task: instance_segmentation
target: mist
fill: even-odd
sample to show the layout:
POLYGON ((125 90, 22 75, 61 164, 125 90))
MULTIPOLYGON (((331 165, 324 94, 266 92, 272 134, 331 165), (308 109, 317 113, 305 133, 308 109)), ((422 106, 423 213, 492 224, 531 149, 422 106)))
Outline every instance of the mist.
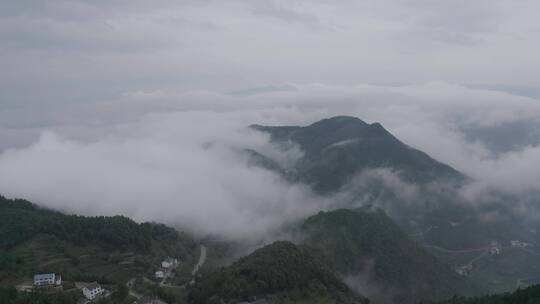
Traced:
MULTIPOLYGON (((271 144, 267 135, 248 129, 249 124, 286 125, 307 125, 320 119, 342 114, 356 116, 368 122, 380 122, 399 139, 468 175, 473 181, 461 195, 473 203, 494 189, 514 196, 535 197, 540 188, 540 172, 534 168, 540 159, 540 147, 529 132, 535 132, 540 116, 540 103, 535 99, 492 90, 474 89, 449 83, 428 83, 421 85, 384 86, 376 85, 341 86, 317 84, 292 84, 248 91, 242 95, 207 91, 123 93, 113 100, 93 105, 73 105, 55 112, 38 113, 32 109, 13 110, 2 115, 10 124, 4 124, 3 133, 6 140, 0 158, 0 193, 9 197, 26 198, 42 206, 84 215, 107 215, 122 214, 140 221, 158 221, 186 229, 198 235, 213 235, 236 239, 257 239, 277 232, 286 223, 304 218, 321 210, 343 205, 344 195, 320 197, 314 194, 307 185, 289 183, 275 173, 250 164, 242 149, 253 149, 277 161, 287 169, 303 154, 298 148, 284 149, 271 144), (522 144, 509 146, 502 150, 494 150, 488 141, 476 132, 474 138, 468 135, 471 130, 488 129, 495 134, 508 125, 517 123, 529 125, 514 136, 527 139, 522 144), (27 125, 21 117, 38 114, 43 124, 27 125), (20 140, 22 132, 29 136, 20 140)), ((419 194, 415 185, 407 185, 389 172, 375 172, 397 193, 411 202, 419 194)))
POLYGON ((264 135, 249 130, 244 123, 234 121, 235 116, 206 113, 190 112, 149 116, 136 123, 124 125, 120 130, 114 131, 95 141, 87 142, 63 139, 59 134, 44 132, 37 142, 26 148, 8 150, 3 153, 0 162, 0 192, 7 196, 23 197, 43 206, 67 212, 88 215, 110 215, 121 214, 139 221, 158 221, 182 228, 200 236, 208 234, 237 239, 246 239, 270 234, 284 222, 308 215, 322 207, 323 200, 314 197, 306 187, 287 183, 274 173, 248 164, 247 158, 241 151, 247 148, 256 149, 283 161, 287 161, 286 153, 296 153, 274 149, 264 135))

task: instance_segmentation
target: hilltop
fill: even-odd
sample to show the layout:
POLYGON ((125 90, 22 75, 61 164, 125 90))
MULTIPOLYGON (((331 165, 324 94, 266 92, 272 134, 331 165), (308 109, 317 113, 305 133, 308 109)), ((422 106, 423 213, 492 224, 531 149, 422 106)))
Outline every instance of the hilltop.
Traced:
POLYGON ((412 148, 399 140, 378 123, 369 124, 357 118, 348 116, 337 116, 316 122, 307 126, 273 126, 251 125, 253 129, 270 134, 273 143, 285 145, 293 143, 300 147, 304 154, 294 168, 299 180, 310 185, 318 192, 324 193, 338 190, 350 180, 354 175, 363 170, 383 167, 395 170, 403 178, 408 181, 425 183, 435 180, 461 182, 465 179, 464 175, 451 167, 437 161, 422 151, 412 148))

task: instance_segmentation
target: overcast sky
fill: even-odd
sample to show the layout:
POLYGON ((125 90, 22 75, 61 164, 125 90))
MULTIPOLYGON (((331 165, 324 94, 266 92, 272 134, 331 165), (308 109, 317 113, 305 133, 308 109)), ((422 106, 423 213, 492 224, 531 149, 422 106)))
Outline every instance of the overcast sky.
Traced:
POLYGON ((54 0, 0 0, 0 194, 28 198, 51 207, 88 214, 125 214, 141 220, 190 221, 205 223, 206 232, 225 231, 239 235, 253 224, 248 219, 262 219, 261 232, 283 219, 285 213, 301 216, 329 203, 315 198, 305 188, 283 184, 267 172, 245 167, 245 161, 230 152, 247 147, 258 147, 283 159, 295 157, 274 152, 263 135, 247 133, 242 127, 251 124, 307 124, 332 115, 353 115, 370 122, 380 122, 401 140, 468 174, 481 184, 511 192, 540 191, 540 174, 534 165, 540 163, 540 2, 535 0, 339 0, 285 1, 263 0, 152 0, 54 0), (245 210, 242 219, 223 229, 237 210, 245 210), (300 208, 295 202, 314 201, 314 209, 300 208), (162 210, 171 210, 164 219, 162 210))
POLYGON ((434 81, 517 89, 532 95, 539 83, 540 21, 537 17, 540 3, 534 0, 441 0, 314 0, 308 1, 280 0, 163 0, 149 1, 133 0, 89 1, 79 0, 1 0, 0 5, 0 96, 2 106, 42 106, 46 104, 102 101, 130 91, 181 90, 196 89, 226 91, 272 84, 299 83, 355 84, 362 83, 419 83, 434 81))

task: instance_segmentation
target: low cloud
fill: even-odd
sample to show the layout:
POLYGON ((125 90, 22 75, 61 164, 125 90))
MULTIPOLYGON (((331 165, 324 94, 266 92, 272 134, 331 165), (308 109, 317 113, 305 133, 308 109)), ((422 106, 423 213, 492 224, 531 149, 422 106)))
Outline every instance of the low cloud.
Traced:
POLYGON ((248 167, 245 157, 239 150, 250 148, 275 156, 287 153, 273 148, 264 135, 245 128, 245 123, 234 121, 239 117, 210 113, 191 112, 185 113, 152 115, 134 124, 124 125, 122 129, 96 141, 86 142, 63 139, 54 133, 44 133, 36 143, 26 148, 5 151, 0 158, 0 192, 9 196, 26 198, 44 206, 69 212, 90 215, 103 215, 122 214, 141 221, 153 220, 175 225, 201 235, 209 234, 238 239, 258 237, 274 232, 283 222, 306 216, 317 211, 324 201, 313 196, 305 186, 287 184, 274 173, 257 167, 248 167))
MULTIPOLYGON (((139 220, 153 220, 182 225, 200 232, 245 238, 262 235, 286 222, 309 215, 334 205, 333 199, 316 197, 306 186, 288 184, 277 175, 261 168, 250 166, 240 151, 245 148, 257 150, 283 163, 289 163, 298 157, 299 151, 283 151, 271 145, 265 135, 245 128, 252 123, 274 125, 305 125, 333 115, 354 115, 368 122, 380 122, 404 143, 424 151, 439 161, 447 163, 471 177, 475 182, 461 193, 472 201, 494 189, 515 196, 527 195, 529 201, 540 189, 540 172, 534 168, 540 160, 540 147, 531 135, 540 120, 540 102, 535 99, 492 90, 474 89, 447 83, 428 83, 421 85, 368 85, 344 86, 317 84, 284 84, 265 87, 286 89, 255 89, 256 94, 234 94, 204 91, 181 92, 155 89, 121 93, 111 101, 89 104, 74 104, 45 112, 35 108, 17 108, 1 113, 0 131, 4 138, 0 158, 0 193, 10 196, 27 198, 45 206, 83 214, 124 214, 139 220), (516 129, 514 136, 526 138, 496 152, 490 143, 510 125, 530 126, 516 129)), ((375 173, 392 185, 393 189, 414 198, 418 191, 383 170, 375 173)))

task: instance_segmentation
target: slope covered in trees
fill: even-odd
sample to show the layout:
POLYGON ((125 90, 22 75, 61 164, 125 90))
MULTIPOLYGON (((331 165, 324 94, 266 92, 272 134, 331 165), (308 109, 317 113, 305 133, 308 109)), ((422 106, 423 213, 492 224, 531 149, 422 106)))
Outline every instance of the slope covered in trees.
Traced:
POLYGON ((357 210, 340 209, 335 211, 323 212, 311 217, 304 222, 303 229, 305 236, 304 246, 313 253, 317 255, 331 267, 349 279, 349 283, 368 290, 366 296, 386 302, 403 303, 413 303, 422 299, 440 299, 449 298, 456 294, 469 294, 473 292, 470 283, 439 262, 405 234, 395 223, 380 210, 357 209, 357 210))
POLYGON ((148 223, 138 224, 125 216, 103 217, 88 217, 73 215, 67 215, 54 211, 40 208, 25 200, 11 200, 0 196, 0 248, 9 248, 27 240, 38 234, 44 234, 53 235, 62 240, 78 243, 98 241, 115 246, 132 246, 144 250, 151 248, 151 242, 154 237, 161 238, 170 238, 174 239, 178 237, 174 229, 148 223))
POLYGON ((346 285, 329 269, 304 250, 289 242, 280 241, 259 249, 229 266, 220 269, 198 281, 191 292, 190 298, 195 304, 212 303, 228 303, 232 301, 240 302, 256 298, 265 298, 272 303, 365 303, 365 299, 352 293, 346 285))
POLYGON ((197 245, 191 237, 165 225, 152 223, 137 223, 124 216, 104 217, 89 217, 74 215, 67 215, 59 212, 41 208, 25 200, 7 198, 0 196, 0 282, 16 282, 23 278, 30 278, 35 272, 60 272, 68 280, 96 280, 109 283, 122 281, 134 275, 149 271, 163 258, 170 255, 185 260, 195 256, 197 245))

